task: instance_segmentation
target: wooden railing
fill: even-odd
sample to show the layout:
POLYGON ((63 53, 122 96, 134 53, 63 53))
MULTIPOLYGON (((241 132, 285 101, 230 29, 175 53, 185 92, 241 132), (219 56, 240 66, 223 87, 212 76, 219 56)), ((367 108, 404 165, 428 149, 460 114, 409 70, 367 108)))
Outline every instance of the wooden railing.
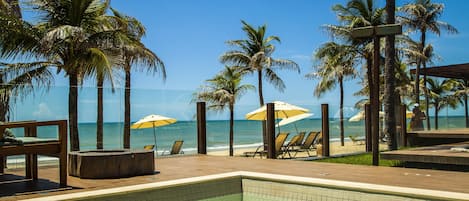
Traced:
POLYGON ((3 134, 6 128, 24 128, 24 137, 37 137, 37 127, 44 126, 58 126, 58 137, 57 141, 49 141, 41 143, 42 142, 27 144, 15 144, 0 146, 0 173, 3 173, 4 169, 4 157, 11 155, 19 155, 24 154, 26 157, 25 164, 26 178, 35 180, 38 178, 37 155, 45 155, 57 157, 59 158, 60 177, 60 182, 61 186, 67 186, 67 120, 57 120, 53 121, 44 121, 40 122, 34 121, 10 122, 0 125, 0 133, 3 134))

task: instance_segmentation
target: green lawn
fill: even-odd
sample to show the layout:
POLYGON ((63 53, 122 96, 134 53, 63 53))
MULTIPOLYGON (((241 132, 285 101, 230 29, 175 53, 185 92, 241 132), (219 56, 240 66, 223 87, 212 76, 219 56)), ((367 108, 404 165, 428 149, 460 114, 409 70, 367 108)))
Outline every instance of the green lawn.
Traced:
MULTIPOLYGON (((357 155, 349 156, 334 158, 330 158, 315 160, 313 161, 321 162, 340 163, 347 164, 368 165, 372 165, 372 153, 364 153, 366 154, 361 154, 357 155)), ((388 160, 380 159, 379 161, 379 165, 382 166, 393 167, 397 166, 401 166, 401 162, 394 160, 388 160)))

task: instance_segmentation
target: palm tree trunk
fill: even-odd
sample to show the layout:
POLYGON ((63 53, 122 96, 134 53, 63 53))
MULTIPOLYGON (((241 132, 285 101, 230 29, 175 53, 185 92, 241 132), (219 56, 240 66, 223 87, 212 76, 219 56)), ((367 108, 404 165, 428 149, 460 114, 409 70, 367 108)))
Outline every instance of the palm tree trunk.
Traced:
MULTIPOLYGON (((7 92, 7 90, 1 90, 2 92, 2 94, 0 94, 0 121, 2 122, 6 122, 8 118, 9 102, 8 104, 9 100, 8 99, 9 95, 7 92)), ((3 80, 3 74, 0 74, 0 87, 3 88, 4 81, 3 80)))
POLYGON ((344 94, 343 81, 343 77, 341 76, 339 76, 339 80, 340 92, 340 134, 341 146, 344 146, 344 115, 343 111, 344 103, 344 94))
POLYGON ((263 90, 262 79, 262 71, 260 70, 258 70, 258 88, 259 98, 260 106, 263 106, 264 104, 263 90))
MULTIPOLYGON (((418 59, 420 60, 423 67, 424 71, 425 72, 423 76, 424 88, 425 103, 426 105, 425 110, 426 108, 425 112, 428 116, 429 112, 429 101, 427 89, 427 84, 426 65, 426 60, 422 59, 418 59)), ((425 29, 421 29, 421 45, 420 50, 423 55, 426 41, 426 31, 425 29)), ((431 129, 430 120, 428 117, 426 120, 427 126, 427 130, 429 130, 431 129)))
POLYGON ((234 140, 234 104, 232 103, 230 103, 230 125, 229 142, 229 152, 230 156, 233 156, 233 152, 234 152, 233 148, 234 140))
POLYGON ((97 104, 97 131, 96 135, 97 139, 96 144, 97 149, 103 149, 103 79, 102 77, 98 77, 97 84, 97 99, 98 97, 97 104))
MULTIPOLYGON (((261 108, 264 104, 263 90, 262 79, 262 70, 258 70, 258 85, 259 101, 261 108)), ((262 122, 262 134, 263 138, 264 150, 267 150, 267 145, 266 122, 264 119, 262 122)))
MULTIPOLYGON (((397 150, 396 126, 395 103, 395 35, 390 35, 386 36, 385 51, 385 95, 384 99, 385 119, 385 134, 388 138, 388 150, 397 150)), ((395 0, 386 0, 387 24, 395 24, 395 0)))
MULTIPOLYGON (((435 101, 435 122, 434 120, 435 124, 435 129, 438 130, 438 116, 439 108, 439 104, 435 101)), ((429 117, 426 118, 429 119, 429 117)))
MULTIPOLYGON (((469 118, 468 103, 468 95, 466 94, 464 94, 464 102, 465 112, 465 116, 466 128, 469 128, 469 118)), ((467 81, 465 81, 465 86, 467 86, 467 81)))
POLYGON ((80 149, 79 137, 78 126, 78 81, 77 73, 73 72, 69 74, 69 121, 70 143, 70 147, 71 151, 79 151, 80 149))
POLYGON ((125 109, 124 120, 124 128, 123 141, 123 145, 124 149, 129 149, 130 147, 130 117, 131 113, 130 100, 131 90, 130 92, 131 84, 131 72, 130 61, 126 60, 125 67, 125 86, 124 105, 125 109))

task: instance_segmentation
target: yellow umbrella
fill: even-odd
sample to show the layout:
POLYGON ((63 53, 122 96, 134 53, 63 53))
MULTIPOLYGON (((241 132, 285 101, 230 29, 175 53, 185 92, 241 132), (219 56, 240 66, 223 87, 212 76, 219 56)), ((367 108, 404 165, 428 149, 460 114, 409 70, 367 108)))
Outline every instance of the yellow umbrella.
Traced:
POLYGON ((155 145, 155 150, 157 149, 156 138, 156 132, 155 128, 158 127, 168 125, 176 122, 177 120, 173 118, 166 117, 161 115, 156 115, 152 114, 145 117, 134 123, 131 127, 132 129, 136 129, 153 128, 154 139, 155 145))
MULTIPOLYGON (((284 102, 278 101, 273 101, 274 105, 275 117, 277 119, 282 118, 287 118, 301 114, 309 112, 309 110, 293 105, 284 102)), ((249 120, 266 120, 266 107, 264 104, 264 106, 249 113, 244 117, 249 120)))

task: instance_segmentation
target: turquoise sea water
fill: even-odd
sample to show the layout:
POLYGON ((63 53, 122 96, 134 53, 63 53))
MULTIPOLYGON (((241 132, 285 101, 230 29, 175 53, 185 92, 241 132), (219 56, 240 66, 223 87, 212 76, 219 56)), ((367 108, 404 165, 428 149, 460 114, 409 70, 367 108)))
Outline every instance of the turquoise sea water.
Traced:
MULTIPOLYGON (((197 130, 195 121, 180 121, 173 124, 156 128, 157 143, 158 151, 167 150, 171 147, 173 142, 180 139, 184 140, 183 150, 187 153, 195 152, 196 148, 197 130)), ((239 120, 235 120, 234 141, 235 147, 253 147, 261 144, 262 140, 261 133, 261 121, 239 120)), ((229 121, 225 120, 219 120, 217 121, 207 121, 207 142, 209 150, 222 150, 228 148, 229 138, 229 121)), ((122 148, 122 138, 123 123, 104 123, 104 149, 117 149, 122 148)), ((79 123, 80 142, 81 150, 88 150, 95 149, 96 143, 96 123, 79 123)), ((280 131, 285 132, 291 132, 290 137, 297 133, 297 131, 321 131, 321 119, 306 119, 280 127, 280 131)), ((153 133, 153 128, 145 129, 131 130, 131 148, 140 149, 145 145, 154 144, 153 133)), ((465 126, 464 117, 439 117, 439 124, 440 128, 462 128, 465 126)), ((364 121, 350 122, 345 119, 345 137, 352 135, 364 136, 364 121)), ((332 141, 339 139, 339 123, 338 119, 330 119, 330 132, 332 141)), ((38 136, 43 137, 55 137, 57 132, 56 127, 44 127, 38 129, 38 136)), ((14 130, 17 137, 22 135, 21 130, 14 130)))

